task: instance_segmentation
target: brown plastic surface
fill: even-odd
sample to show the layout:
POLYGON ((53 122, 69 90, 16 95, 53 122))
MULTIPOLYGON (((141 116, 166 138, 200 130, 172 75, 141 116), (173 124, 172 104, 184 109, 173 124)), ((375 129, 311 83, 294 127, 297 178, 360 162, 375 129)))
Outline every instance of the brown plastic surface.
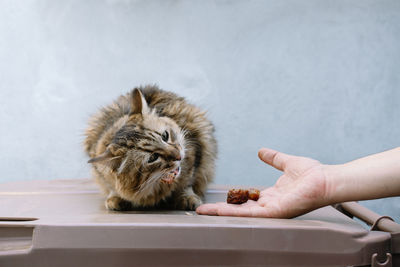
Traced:
MULTIPOLYGON (((158 210, 146 211, 116 212, 107 211, 104 206, 104 197, 100 194, 96 185, 90 180, 71 180, 35 181, 4 184, 0 185, 0 266, 178 266, 275 266, 279 265, 294 266, 359 266, 371 264, 371 258, 374 253, 385 256, 390 250, 391 234, 378 231, 369 231, 356 222, 331 207, 322 208, 294 219, 277 219, 201 216, 194 212, 158 210)), ((225 201, 228 187, 211 186, 206 196, 207 202, 225 201)))
POLYGON ((400 225, 394 222, 392 218, 385 216, 380 215, 366 208, 355 202, 346 202, 340 204, 341 208, 347 212, 363 221, 371 226, 371 230, 382 230, 391 234, 391 255, 392 261, 393 266, 400 266, 400 225))

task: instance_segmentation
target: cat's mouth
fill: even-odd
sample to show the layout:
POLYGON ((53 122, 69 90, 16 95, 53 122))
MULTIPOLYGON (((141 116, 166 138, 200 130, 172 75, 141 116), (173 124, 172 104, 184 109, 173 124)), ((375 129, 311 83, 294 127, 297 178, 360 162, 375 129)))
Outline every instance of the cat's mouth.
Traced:
POLYGON ((161 181, 165 183, 170 185, 171 184, 173 183, 175 178, 180 174, 180 167, 177 167, 177 168, 163 175, 163 178, 162 176, 161 181))

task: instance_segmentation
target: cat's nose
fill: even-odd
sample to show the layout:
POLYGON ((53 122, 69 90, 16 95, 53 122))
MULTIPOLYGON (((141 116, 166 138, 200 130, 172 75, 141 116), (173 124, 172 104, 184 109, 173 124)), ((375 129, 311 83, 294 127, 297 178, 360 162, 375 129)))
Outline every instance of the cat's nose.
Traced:
POLYGON ((173 161, 181 161, 181 159, 182 159, 180 154, 179 151, 174 151, 176 152, 172 152, 169 157, 170 160, 173 161))

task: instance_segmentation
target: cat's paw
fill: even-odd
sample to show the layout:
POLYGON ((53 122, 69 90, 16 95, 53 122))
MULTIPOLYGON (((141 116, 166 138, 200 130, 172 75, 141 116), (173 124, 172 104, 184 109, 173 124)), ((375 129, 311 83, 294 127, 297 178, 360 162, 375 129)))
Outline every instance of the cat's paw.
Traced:
POLYGON ((112 197, 108 197, 105 203, 105 205, 108 210, 119 211, 124 211, 131 210, 132 208, 132 204, 129 202, 123 199, 118 196, 110 196, 112 197))
POLYGON ((185 210, 194 210, 203 203, 200 197, 195 194, 188 194, 190 195, 183 194, 178 200, 176 204, 176 208, 178 209, 185 210))

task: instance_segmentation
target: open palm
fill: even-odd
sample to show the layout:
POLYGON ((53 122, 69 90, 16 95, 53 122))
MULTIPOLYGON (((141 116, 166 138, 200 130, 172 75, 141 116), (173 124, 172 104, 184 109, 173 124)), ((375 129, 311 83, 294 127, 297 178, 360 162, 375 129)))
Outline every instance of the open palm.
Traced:
POLYGON ((197 208, 196 212, 200 214, 210 215, 233 216, 258 217, 289 218, 300 215, 328 204, 326 196, 327 189, 326 176, 324 172, 324 165, 313 159, 289 155, 269 149, 260 149, 258 154, 261 160, 285 173, 279 178, 274 186, 261 191, 259 201, 254 201, 250 200, 243 204, 239 205, 223 203, 205 204, 197 208))

